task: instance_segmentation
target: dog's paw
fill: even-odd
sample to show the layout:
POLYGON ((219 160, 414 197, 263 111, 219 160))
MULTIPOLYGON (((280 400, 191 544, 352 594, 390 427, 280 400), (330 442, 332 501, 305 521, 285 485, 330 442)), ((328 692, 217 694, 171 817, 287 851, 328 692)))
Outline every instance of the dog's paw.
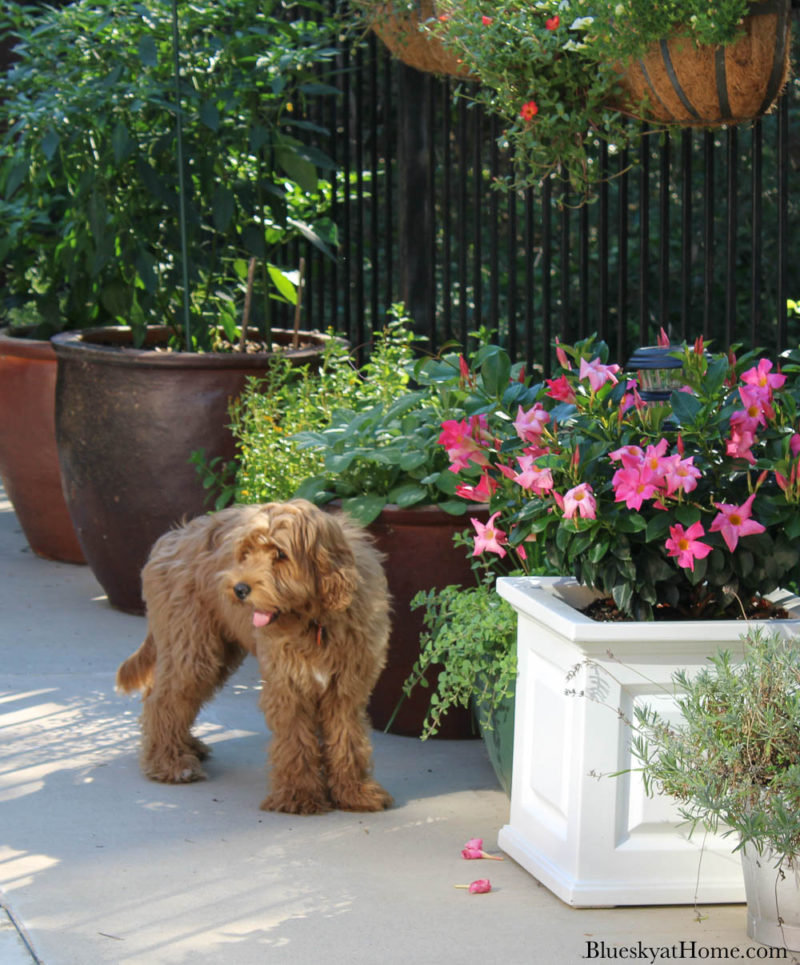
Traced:
POLYGON ((190 735, 188 741, 188 745, 190 752, 197 756, 201 761, 207 759, 211 753, 211 749, 204 742, 192 735, 190 735))
POLYGON ((369 780, 362 783, 336 788, 331 788, 331 799, 334 807, 343 811, 373 812, 388 809, 393 805, 393 798, 377 781, 369 780))
POLYGON ((331 810, 331 806, 328 800, 309 794, 300 793, 296 789, 288 791, 274 791, 268 795, 260 805, 261 810, 304 815, 323 813, 331 810))
POLYGON ((153 780, 164 783, 177 784, 189 783, 197 781, 204 780, 206 776, 197 757, 189 754, 185 754, 172 761, 143 762, 142 767, 146 775, 153 780))

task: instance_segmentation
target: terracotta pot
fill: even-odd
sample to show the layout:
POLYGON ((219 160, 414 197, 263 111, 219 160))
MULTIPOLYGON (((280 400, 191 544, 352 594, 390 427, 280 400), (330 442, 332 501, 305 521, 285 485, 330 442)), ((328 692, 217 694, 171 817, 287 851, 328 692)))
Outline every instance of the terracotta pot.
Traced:
MULTIPOLYGON (((388 661, 372 695, 369 711, 374 728, 384 730, 400 704, 389 731, 396 734, 419 737, 430 700, 431 688, 415 687, 411 697, 403 698, 403 684, 410 674, 420 652, 419 638, 423 628, 424 609, 410 610, 410 600, 421 590, 440 589, 450 584, 473 585, 474 577, 464 549, 453 547, 452 536, 469 527, 469 516, 454 516, 431 506, 404 510, 389 506, 368 528, 375 537, 378 548, 387 555, 385 566, 393 604, 392 630, 388 661)), ((468 709, 454 708, 447 714, 437 735, 441 738, 472 738, 478 736, 468 709)), ((435 670, 426 677, 433 684, 439 671, 435 670)))
MULTIPOLYGON (((144 612, 139 573, 155 540, 173 525, 206 512, 205 492, 189 455, 202 448, 208 458, 232 459, 236 451, 229 427, 229 403, 243 391, 247 377, 263 375, 273 354, 155 352, 155 346, 165 344, 170 330, 163 326, 149 329, 145 349, 132 348, 130 329, 109 327, 59 334, 52 339, 59 365, 56 387, 56 435, 66 503, 88 562, 113 607, 132 613, 144 612)), ((302 333, 314 346, 286 352, 299 365, 317 359, 328 335, 302 333)), ((288 344, 291 332, 274 332, 275 340, 288 344)))
POLYGON ((622 85, 627 94, 627 112, 646 120, 690 126, 715 126, 752 120, 765 114, 771 107, 785 85, 789 66, 789 0, 762 0, 751 5, 751 14, 743 20, 743 35, 735 42, 726 46, 695 46, 688 37, 679 33, 652 46, 642 58, 628 66, 623 76, 622 85), (643 112, 637 107, 645 96, 648 100, 647 110, 643 112))
POLYGON ((55 436, 54 410, 57 363, 55 353, 49 341, 12 336, 7 328, 0 331, 0 477, 31 549, 42 558, 71 563, 85 562, 62 492, 55 436))

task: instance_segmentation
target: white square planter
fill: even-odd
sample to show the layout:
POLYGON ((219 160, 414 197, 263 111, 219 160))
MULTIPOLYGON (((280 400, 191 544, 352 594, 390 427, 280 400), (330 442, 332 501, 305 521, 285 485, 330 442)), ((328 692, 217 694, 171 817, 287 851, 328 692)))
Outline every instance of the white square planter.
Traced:
MULTIPOLYGON (((617 711, 630 721, 635 704, 647 703, 677 718, 679 712, 670 694, 674 669, 699 669, 719 647, 741 654, 743 621, 596 622, 578 612, 594 595, 571 578, 499 578, 496 589, 518 612, 518 674, 515 708, 515 735, 510 819, 499 835, 499 846, 565 902, 580 907, 594 906, 744 902, 745 896, 740 859, 730 838, 704 835, 700 827, 690 839, 670 797, 647 798, 639 774, 633 770, 620 777, 600 776, 631 769, 630 729, 617 711), (567 688, 596 695, 597 700, 565 694, 567 688), (568 672, 581 663, 577 676, 568 681, 568 672), (589 657, 596 667, 582 664, 589 657)), ((788 635, 800 631, 800 600, 791 597, 788 606, 799 618, 769 623, 788 635)))

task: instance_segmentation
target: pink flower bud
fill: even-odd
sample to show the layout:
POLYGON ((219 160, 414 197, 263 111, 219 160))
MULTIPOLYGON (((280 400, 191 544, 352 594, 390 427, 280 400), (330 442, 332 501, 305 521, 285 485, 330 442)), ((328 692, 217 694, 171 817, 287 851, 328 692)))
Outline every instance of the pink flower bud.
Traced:
POLYGON ((489 879, 478 879, 469 884, 469 892, 472 894, 487 893, 491 891, 491 884, 489 879))

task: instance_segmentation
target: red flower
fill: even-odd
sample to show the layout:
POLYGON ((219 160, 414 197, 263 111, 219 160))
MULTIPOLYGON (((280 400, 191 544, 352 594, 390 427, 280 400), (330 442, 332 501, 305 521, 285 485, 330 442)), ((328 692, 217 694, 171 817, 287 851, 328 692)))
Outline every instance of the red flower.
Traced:
POLYGON ((560 23, 560 18, 558 14, 546 19, 545 25, 547 30, 551 31, 555 31, 559 27, 560 23))
POLYGON ((483 14, 482 19, 482 24, 485 26, 490 26, 493 22, 493 18, 483 14))
POLYGON ((519 114, 522 119, 529 122, 532 121, 535 116, 538 112, 538 106, 534 100, 530 100, 522 105, 519 114))

